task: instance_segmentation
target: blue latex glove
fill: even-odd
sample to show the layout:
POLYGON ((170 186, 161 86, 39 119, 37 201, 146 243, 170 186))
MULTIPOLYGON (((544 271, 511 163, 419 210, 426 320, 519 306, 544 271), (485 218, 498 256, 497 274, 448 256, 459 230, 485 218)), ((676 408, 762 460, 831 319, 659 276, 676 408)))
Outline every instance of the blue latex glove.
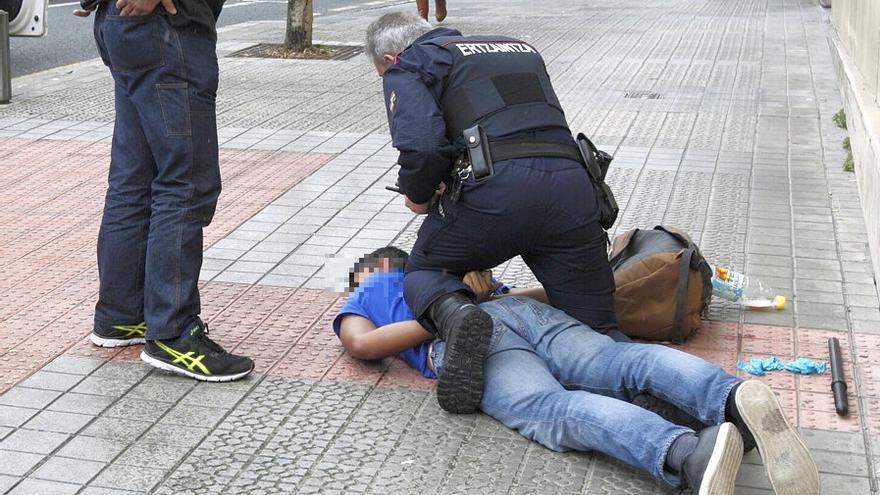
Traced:
POLYGON ((756 376, 760 376, 764 375, 766 371, 781 370, 785 369, 783 364, 775 355, 762 360, 754 357, 748 364, 742 361, 737 362, 737 368, 756 376))
POLYGON ((784 365, 785 370, 795 373, 807 375, 812 374, 823 374, 827 366, 825 362, 817 362, 804 357, 800 357, 795 360, 784 365))

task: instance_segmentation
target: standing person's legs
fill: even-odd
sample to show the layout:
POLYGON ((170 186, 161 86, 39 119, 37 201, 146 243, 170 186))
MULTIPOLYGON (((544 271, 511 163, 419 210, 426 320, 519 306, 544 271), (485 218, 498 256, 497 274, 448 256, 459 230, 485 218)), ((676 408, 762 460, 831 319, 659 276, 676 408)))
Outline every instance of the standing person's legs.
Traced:
MULTIPOLYGON (((113 159, 100 251, 104 266, 119 262, 115 275, 122 283, 107 278, 107 292, 122 284, 133 286, 130 311, 145 314, 148 340, 175 338, 197 318, 200 309, 197 285, 202 253, 202 228, 210 222, 220 189, 214 101, 218 74, 213 39, 173 29, 159 14, 122 17, 113 3, 101 7, 96 20, 96 36, 117 83, 117 123, 114 136, 113 159), (134 297, 141 294, 141 301, 134 302, 134 297), (120 272, 130 269, 127 277, 120 272)), ((99 318, 106 305, 101 301, 99 318)))
POLYGON ((197 284, 201 266, 203 245, 202 230, 212 219, 220 189, 215 107, 218 72, 214 38, 172 27, 164 17, 154 13, 146 16, 122 16, 113 2, 101 6, 96 23, 96 36, 117 82, 136 110, 144 137, 154 161, 150 186, 149 223, 143 265, 143 311, 147 328, 145 349, 141 357, 152 365, 202 380, 225 381, 246 376, 253 368, 253 362, 247 358, 230 355, 207 337, 206 327, 199 318, 200 304, 197 284))
POLYGON ((446 17, 447 15, 446 0, 435 0, 435 17, 438 22, 442 22, 446 17))
POLYGON ((155 87, 144 87, 135 92, 135 98, 142 113, 147 116, 146 134, 157 161, 157 173, 152 185, 152 211, 146 259, 145 302, 149 339, 171 339, 194 325, 200 312, 198 280, 202 262, 203 244, 203 228, 212 221, 221 187, 218 152, 215 102, 218 78, 215 42, 210 38, 165 26, 168 36, 164 52, 165 64, 155 82, 155 87))
POLYGON ((95 309, 94 330, 90 337, 95 345, 113 347, 143 343, 146 329, 144 322, 144 288, 145 262, 151 203, 151 184, 156 172, 155 164, 141 124, 141 119, 127 88, 127 78, 120 73, 130 67, 119 61, 118 51, 112 58, 104 39, 102 26, 106 23, 106 9, 97 11, 94 27, 96 42, 100 55, 114 77, 115 110, 116 114, 111 150, 111 160, 103 214, 97 242, 97 257, 100 283, 99 298, 95 309))
POLYGON ((428 11, 429 7, 428 4, 428 0, 416 0, 416 3, 419 16, 426 20, 427 20, 428 16, 428 11))
POLYGON ((117 84, 115 88, 116 119, 111 150, 111 160, 105 204, 97 244, 97 254, 100 284, 99 297, 95 310, 94 327, 91 339, 96 345, 112 347, 143 343, 146 329, 144 323, 144 275, 151 200, 150 186, 155 167, 141 127, 137 111, 123 87, 117 84))

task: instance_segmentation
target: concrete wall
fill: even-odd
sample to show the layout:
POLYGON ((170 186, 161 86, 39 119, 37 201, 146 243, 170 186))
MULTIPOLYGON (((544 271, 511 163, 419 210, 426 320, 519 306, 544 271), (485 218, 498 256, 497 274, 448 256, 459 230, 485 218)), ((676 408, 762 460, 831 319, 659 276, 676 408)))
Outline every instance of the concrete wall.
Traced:
POLYGON ((832 9, 832 23, 842 44, 846 49, 851 60, 858 70, 868 95, 875 103, 880 100, 880 3, 876 0, 835 0, 832 9))
POLYGON ((832 5, 833 43, 832 50, 834 54, 843 96, 848 128, 855 164, 855 171, 864 212, 875 276, 875 280, 880 280, 880 0, 834 0, 832 5))

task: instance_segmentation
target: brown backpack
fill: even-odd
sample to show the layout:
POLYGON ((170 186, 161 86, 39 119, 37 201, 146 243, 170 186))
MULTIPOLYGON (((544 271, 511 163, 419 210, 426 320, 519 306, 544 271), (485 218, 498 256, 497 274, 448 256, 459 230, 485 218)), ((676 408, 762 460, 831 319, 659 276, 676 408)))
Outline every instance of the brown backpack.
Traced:
POLYGON ((711 270, 698 248, 688 235, 670 227, 657 226, 651 230, 633 229, 614 238, 610 255, 610 263, 614 273, 616 289, 614 299, 619 329, 628 336, 639 339, 680 343, 691 336, 701 323, 701 317, 707 309, 712 293, 711 270))

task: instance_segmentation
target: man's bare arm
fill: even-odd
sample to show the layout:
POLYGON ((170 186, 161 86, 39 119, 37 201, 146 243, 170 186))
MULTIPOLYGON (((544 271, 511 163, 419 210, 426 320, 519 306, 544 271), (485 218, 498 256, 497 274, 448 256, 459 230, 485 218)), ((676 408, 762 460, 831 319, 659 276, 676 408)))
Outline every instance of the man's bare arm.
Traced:
POLYGON ((340 326, 340 339, 344 347, 349 354, 358 359, 371 360, 394 356, 427 340, 433 339, 433 335, 423 328, 417 321, 411 320, 394 323, 377 328, 369 319, 356 315, 350 314, 343 317, 340 326))

